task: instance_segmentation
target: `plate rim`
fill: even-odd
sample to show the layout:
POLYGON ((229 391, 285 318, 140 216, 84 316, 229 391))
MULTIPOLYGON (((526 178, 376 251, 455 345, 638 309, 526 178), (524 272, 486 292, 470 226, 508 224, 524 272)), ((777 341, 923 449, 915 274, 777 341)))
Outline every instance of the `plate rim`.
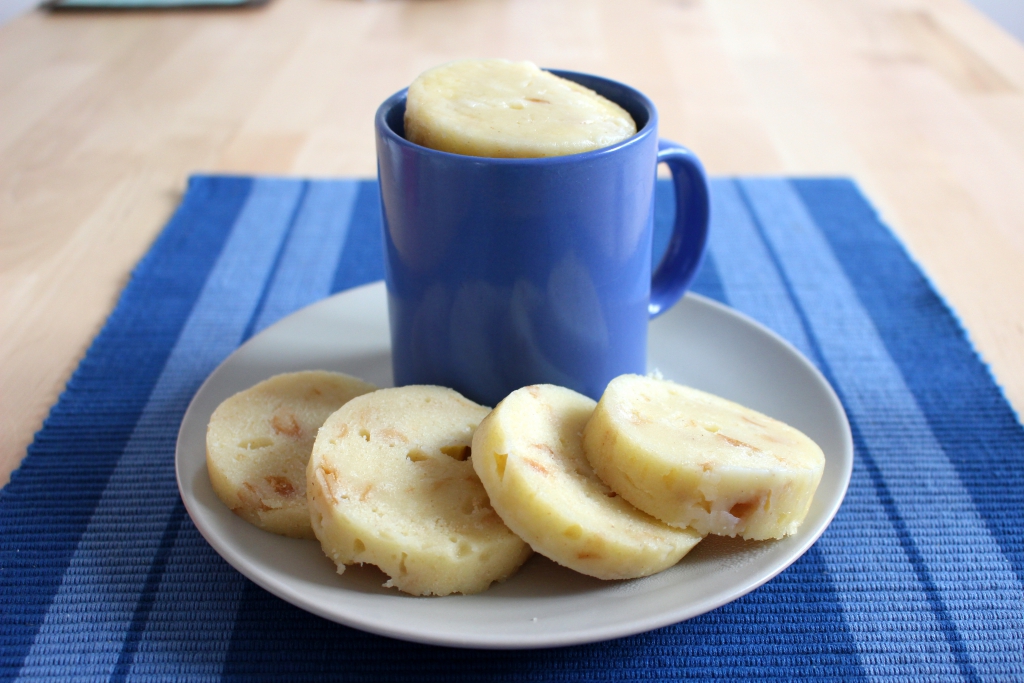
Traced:
POLYGON ((175 476, 182 502, 198 531, 217 553, 237 571, 267 591, 293 605, 327 620, 374 634, 420 644, 476 649, 541 649, 595 643, 645 632, 691 619, 730 603, 762 586, 777 576, 804 555, 830 525, 845 499, 852 476, 853 454, 852 432, 845 409, 835 390, 818 368, 788 341, 763 324, 727 305, 694 292, 688 292, 673 308, 688 300, 755 330, 779 344, 813 374, 840 417, 842 453, 832 454, 842 460, 838 493, 827 504, 818 526, 790 551, 787 559, 750 582, 744 582, 732 590, 716 593, 713 597, 618 623, 595 627, 586 627, 563 633, 522 634, 511 640, 496 640, 493 636, 465 637, 403 630, 400 626, 382 626, 375 621, 335 610, 306 597, 299 587, 280 582, 265 567, 251 561, 234 546, 211 528, 185 480, 184 468, 186 430, 196 419, 197 403, 218 379, 223 367, 230 365, 254 341, 269 331, 292 323, 292 319, 299 314, 342 297, 378 288, 384 291, 384 282, 379 280, 331 295, 289 314, 252 337, 229 354, 204 380, 190 401, 179 426, 175 447, 175 476))

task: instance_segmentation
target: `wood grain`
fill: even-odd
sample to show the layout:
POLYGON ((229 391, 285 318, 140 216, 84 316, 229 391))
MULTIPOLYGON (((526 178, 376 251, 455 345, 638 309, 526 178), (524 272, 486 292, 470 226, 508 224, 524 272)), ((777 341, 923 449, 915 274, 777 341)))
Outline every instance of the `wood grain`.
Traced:
POLYGON ((274 0, 260 9, 206 11, 31 13, 0 28, 0 481, 6 481, 125 284, 128 274, 174 209, 188 175, 194 171, 366 176, 376 173, 371 119, 378 104, 429 66, 463 56, 501 56, 605 75, 631 83, 652 96, 661 110, 663 136, 691 145, 714 174, 850 175, 858 181, 956 312, 1015 407, 1024 406, 1024 70, 1024 48, 961 0, 451 0, 439 1, 274 0))

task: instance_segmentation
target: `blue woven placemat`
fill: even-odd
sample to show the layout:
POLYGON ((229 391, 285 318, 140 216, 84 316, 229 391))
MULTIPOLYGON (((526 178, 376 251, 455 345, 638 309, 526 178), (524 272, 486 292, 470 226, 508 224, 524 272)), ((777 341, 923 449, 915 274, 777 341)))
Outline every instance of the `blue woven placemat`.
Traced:
MULTIPOLYGON (((805 678, 816 679, 1024 680, 1024 431, 955 319, 852 183, 839 179, 725 179, 713 181, 713 224, 709 255, 693 288, 761 320, 787 338, 822 369, 844 402, 853 427, 856 455, 850 491, 832 526, 806 555, 766 586, 709 614, 649 633, 594 645, 538 651, 484 652, 405 644, 323 621, 270 595, 230 568, 196 532, 178 497, 173 468, 176 433, 185 409, 202 381, 230 351, 269 323, 328 294, 378 279, 383 273, 377 192, 375 182, 200 176, 193 178, 180 207, 144 259, 0 499, 0 679, 127 680, 551 681, 805 678)), ((670 216, 671 201, 661 185, 657 206, 660 245, 670 216)))

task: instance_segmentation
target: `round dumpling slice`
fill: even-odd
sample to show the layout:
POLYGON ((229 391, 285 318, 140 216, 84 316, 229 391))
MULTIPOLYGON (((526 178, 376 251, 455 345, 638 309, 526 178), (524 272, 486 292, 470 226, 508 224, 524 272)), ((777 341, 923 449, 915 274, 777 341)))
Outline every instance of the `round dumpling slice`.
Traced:
POLYGON ((492 508, 470 461, 472 434, 489 409, 471 402, 450 389, 430 386, 410 386, 381 390, 349 402, 326 421, 317 438, 307 470, 307 488, 313 529, 323 548, 342 574, 347 564, 375 564, 391 578, 385 585, 413 595, 473 594, 513 574, 531 554, 529 547, 506 527, 492 508))
POLYGON ((587 456, 601 478, 632 504, 670 524, 695 528, 698 532, 757 540, 781 538, 795 532, 805 517, 823 472, 825 457, 820 447, 797 429, 731 401, 665 380, 626 374, 610 382, 583 434, 587 456))
POLYGON ((375 386, 345 374, 325 371, 303 371, 274 376, 232 396, 220 404, 211 417, 207 432, 207 468, 215 493, 231 510, 247 521, 267 531, 296 538, 313 538, 306 498, 306 468, 317 432, 327 417, 352 398, 376 390, 375 386))
POLYGON ((206 466, 217 497, 235 514, 265 530, 298 539, 312 539, 313 532, 309 525, 309 509, 306 505, 306 467, 317 431, 327 418, 350 399, 377 389, 374 385, 347 375, 316 370, 274 376, 224 400, 213 413, 206 431, 206 466))
POLYGON ((561 156, 599 149, 621 142, 637 132, 635 122, 626 110, 590 89, 541 69, 529 62, 514 62, 502 59, 465 59, 438 66, 420 75, 408 88, 404 122, 406 138, 414 143, 444 152, 483 157, 528 158, 561 156))
POLYGON ((702 539, 692 530, 673 528, 634 508, 605 485, 593 472, 582 450, 581 434, 596 405, 593 400, 566 388, 549 385, 538 385, 522 388, 507 396, 478 427, 473 440, 473 465, 489 495, 492 505, 508 526, 531 545, 534 550, 560 564, 584 574, 603 579, 627 579, 650 575, 674 565, 702 539))

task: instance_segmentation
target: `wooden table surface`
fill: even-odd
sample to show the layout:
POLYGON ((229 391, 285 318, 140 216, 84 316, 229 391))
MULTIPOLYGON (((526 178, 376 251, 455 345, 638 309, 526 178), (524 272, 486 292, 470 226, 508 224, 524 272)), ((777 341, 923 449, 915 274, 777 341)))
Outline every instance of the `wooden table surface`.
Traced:
POLYGON ((1018 412, 1024 399, 1024 47, 961 0, 349 0, 273 0, 261 8, 155 12, 33 12, 0 28, 0 483, 5 483, 126 283, 129 272, 171 214, 192 171, 222 171, 320 176, 376 174, 371 119, 378 104, 428 67, 459 57, 499 56, 605 75, 634 85, 651 96, 661 110, 663 135, 693 147, 712 174, 846 175, 854 177, 954 309, 1018 412))

